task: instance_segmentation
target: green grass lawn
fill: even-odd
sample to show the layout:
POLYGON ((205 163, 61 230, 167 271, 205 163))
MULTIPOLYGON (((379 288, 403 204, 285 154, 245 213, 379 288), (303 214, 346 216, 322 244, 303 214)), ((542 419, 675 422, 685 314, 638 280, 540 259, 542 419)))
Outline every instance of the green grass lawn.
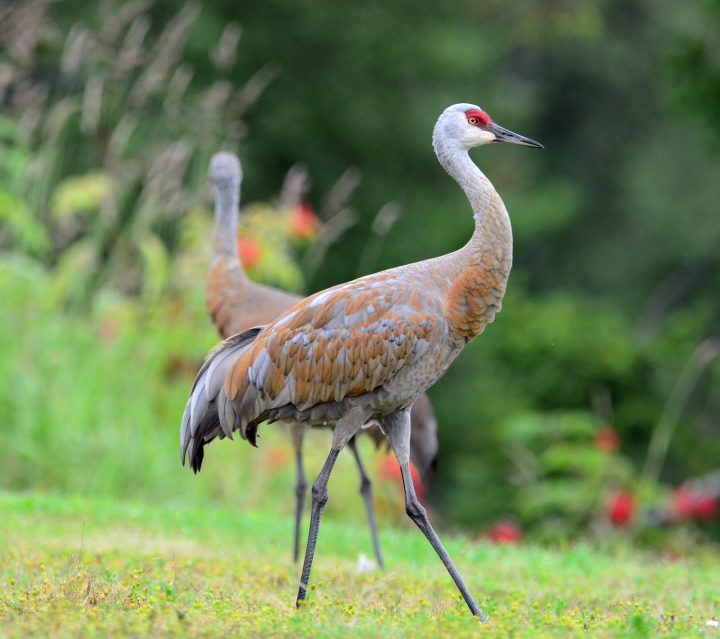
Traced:
POLYGON ((308 604, 301 611, 293 608, 299 571, 290 561, 291 520, 269 512, 238 513, 226 510, 178 510, 103 500, 0 493, 0 636, 202 636, 219 635, 293 637, 462 637, 480 634, 487 637, 648 636, 720 636, 705 623, 720 612, 720 554, 701 550, 690 558, 672 561, 628 549, 599 550, 586 544, 556 551, 534 546, 502 547, 446 535, 448 548, 490 622, 482 627, 470 616, 438 559, 417 529, 382 528, 381 533, 388 571, 356 574, 359 553, 371 554, 370 536, 364 527, 346 524, 330 512, 321 529, 308 604))

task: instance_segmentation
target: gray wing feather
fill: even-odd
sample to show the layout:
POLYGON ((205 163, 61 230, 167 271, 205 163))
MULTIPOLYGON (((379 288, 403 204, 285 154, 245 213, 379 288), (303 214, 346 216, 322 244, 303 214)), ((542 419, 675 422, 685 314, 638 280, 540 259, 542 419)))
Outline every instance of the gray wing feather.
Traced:
POLYGON ((255 339, 264 327, 253 327, 223 341, 210 353, 197 375, 192 388, 190 398, 184 412, 181 425, 181 458, 184 465, 187 450, 190 451, 190 464, 195 472, 199 471, 203 455, 203 446, 219 435, 232 439, 232 431, 235 425, 236 417, 231 402, 227 401, 223 389, 225 377, 230 367, 235 360, 255 339))
POLYGON ((185 464, 186 451, 191 439, 190 421, 191 411, 191 397, 187 403, 184 412, 181 425, 180 437, 181 449, 181 460, 184 467, 185 464))
POLYGON ((220 389, 224 383, 225 373, 227 373, 227 366, 223 367, 220 374, 216 375, 218 368, 230 358, 234 358, 237 353, 237 348, 228 348, 227 351, 224 351, 214 358, 207 370, 205 389, 205 393, 208 401, 212 401, 218 394, 220 389))

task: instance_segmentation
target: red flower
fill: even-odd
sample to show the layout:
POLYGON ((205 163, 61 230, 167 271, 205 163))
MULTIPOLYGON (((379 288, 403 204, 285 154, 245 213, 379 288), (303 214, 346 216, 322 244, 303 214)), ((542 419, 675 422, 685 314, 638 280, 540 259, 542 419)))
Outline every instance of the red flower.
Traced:
POLYGON ((118 335, 120 330, 121 324, 116 317, 111 316, 110 314, 106 314, 102 319, 99 331, 99 339, 105 343, 110 343, 114 342, 118 335))
POLYGON ((618 433, 612 426, 604 426, 597 431, 594 437, 594 444, 597 449, 607 453, 615 452, 619 448, 620 442, 620 438, 618 433))
POLYGON ((634 519, 637 508, 637 502, 635 497, 631 492, 625 491, 617 491, 611 497, 607 506, 607 514, 612 524, 616 527, 620 527, 628 525, 634 519))
POLYGON ((288 464, 290 460, 290 454, 287 447, 279 446, 273 446, 265 450, 266 451, 264 456, 267 467, 275 469, 280 468, 288 464))
MULTIPOLYGON (((379 473, 381 477, 394 483, 402 487, 403 485, 400 467, 394 455, 387 455, 382 460, 380 464, 379 473)), ((421 499, 425 494, 427 487, 421 480, 419 472, 413 463, 410 461, 410 471, 417 496, 421 499)))
POLYGON ((675 491, 673 498, 672 510, 677 521, 685 521, 694 519, 705 520, 710 519, 718 513, 718 502, 716 498, 710 495, 695 491, 691 488, 687 486, 683 486, 675 491))
POLYGON ((251 270, 258 266, 262 258, 262 246, 256 237, 249 235, 240 235, 237 242, 239 257, 243 267, 246 269, 251 270))
POLYGON ((492 544, 511 544, 520 545, 522 542, 522 529, 517 523, 505 520, 496 522, 489 527, 488 532, 488 536, 492 544))
POLYGON ((289 231, 292 237, 301 240, 306 240, 315 236, 319 229, 320 225, 320 221, 315 214, 311 205, 307 203, 303 204, 293 209, 289 218, 289 231))

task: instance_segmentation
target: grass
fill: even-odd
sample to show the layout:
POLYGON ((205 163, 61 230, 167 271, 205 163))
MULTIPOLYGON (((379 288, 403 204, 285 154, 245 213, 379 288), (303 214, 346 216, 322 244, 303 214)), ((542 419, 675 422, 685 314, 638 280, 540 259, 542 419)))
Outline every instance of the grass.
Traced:
POLYGON ((692 557, 672 561, 625 548, 598 549, 582 544, 562 549, 494 546, 460 537, 447 539, 447 546, 491 623, 480 628, 459 599, 446 572, 416 528, 383 528, 380 533, 389 570, 356 574, 359 553, 371 554, 370 539, 365 527, 348 525, 332 511, 322 525, 308 605, 298 611, 293 606, 299 569, 289 561, 291 520, 272 512, 245 512, 154 507, 110 500, 91 500, 35 494, 0 493, 0 636, 207 636, 342 637, 466 637, 481 634, 487 637, 646 637, 661 633, 670 637, 712 636, 716 632, 705 623, 720 611, 720 583, 717 578, 718 555, 713 550, 701 551, 692 557))

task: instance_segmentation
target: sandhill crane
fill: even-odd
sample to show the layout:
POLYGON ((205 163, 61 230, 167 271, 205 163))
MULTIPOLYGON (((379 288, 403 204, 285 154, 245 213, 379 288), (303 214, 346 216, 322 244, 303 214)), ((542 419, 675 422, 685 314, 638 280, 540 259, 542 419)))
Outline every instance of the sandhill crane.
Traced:
POLYGON ((433 131, 433 145, 439 161, 465 192, 474 212, 475 230, 466 246, 450 254, 374 274, 323 291, 301 301, 267 326, 253 328, 226 339, 208 356, 194 383, 181 425, 181 455, 188 453, 192 468, 199 467, 203 446, 217 437, 230 436, 235 429, 254 446, 258 427, 264 421, 298 421, 310 424, 335 423, 330 453, 313 487, 311 522, 296 604, 300 605, 306 596, 322 512, 328 498, 327 481, 340 451, 360 428, 373 418, 378 420, 399 462, 405 491, 406 511, 436 550, 474 616, 484 617, 430 523, 416 495, 409 466, 410 410, 417 397, 443 375, 466 344, 479 336, 500 309, 512 263, 512 234, 509 216, 499 194, 469 156, 468 149, 497 141, 542 148, 538 143, 500 127, 478 106, 458 103, 442 112, 433 131))
MULTIPOLYGON (((301 297, 252 282, 245 273, 239 258, 237 244, 237 218, 242 171, 239 159, 234 154, 223 152, 213 156, 208 174, 215 191, 215 215, 212 246, 212 256, 207 278, 206 306, 221 336, 227 338, 255 326, 268 324, 300 301, 301 297)), ((437 426, 433 409, 428 398, 422 394, 414 404, 411 415, 412 429, 411 458, 423 477, 428 475, 435 462, 438 450, 437 426)), ((293 556, 296 563, 299 557, 299 533, 307 485, 302 456, 303 435, 306 425, 296 422, 289 425, 297 466, 295 523, 293 556)), ((353 436, 348 443, 355 458, 361 478, 360 491, 364 501, 370 526, 377 564, 382 568, 383 564, 376 524, 371 489, 371 480, 366 472, 353 436)), ((377 425, 372 425, 364 431, 372 438, 377 446, 387 441, 377 425)))

